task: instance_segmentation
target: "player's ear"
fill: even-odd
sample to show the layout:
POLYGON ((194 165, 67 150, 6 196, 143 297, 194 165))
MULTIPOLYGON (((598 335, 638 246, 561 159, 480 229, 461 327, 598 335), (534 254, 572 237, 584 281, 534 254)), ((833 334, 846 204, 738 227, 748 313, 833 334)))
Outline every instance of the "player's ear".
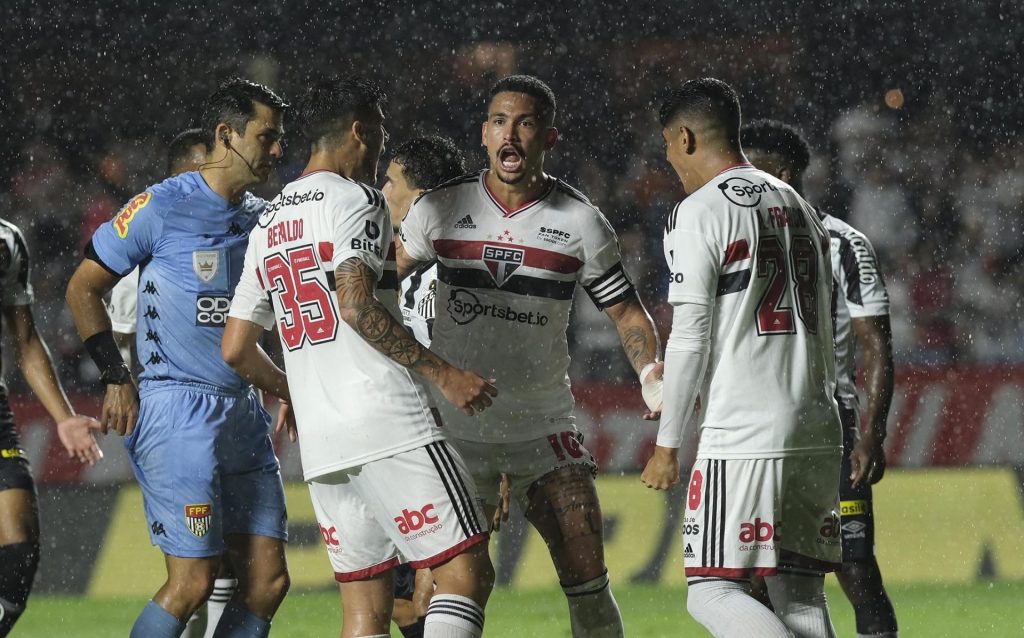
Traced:
POLYGON ((486 120, 482 123, 481 134, 481 145, 486 147, 486 143, 487 133, 488 122, 486 120))
POLYGON ((792 172, 790 168, 784 167, 778 172, 778 178, 790 185, 792 177, 792 172))
POLYGON ((680 126, 679 129, 680 140, 685 150, 686 154, 691 155, 696 152, 696 136, 692 130, 685 126, 680 126))
POLYGON ((559 136, 559 131, 554 127, 549 127, 545 133, 545 150, 551 150, 554 146, 558 140, 559 136))
POLYGON ((356 140, 360 143, 365 145, 365 137, 366 131, 365 127, 361 121, 354 119, 351 125, 350 131, 356 140))

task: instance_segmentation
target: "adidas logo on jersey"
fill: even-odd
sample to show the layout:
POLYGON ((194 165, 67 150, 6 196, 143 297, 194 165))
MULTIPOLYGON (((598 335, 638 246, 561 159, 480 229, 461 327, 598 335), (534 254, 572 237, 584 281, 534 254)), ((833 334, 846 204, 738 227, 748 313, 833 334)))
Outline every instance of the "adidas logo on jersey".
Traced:
POLYGON ((687 543, 684 550, 684 558, 692 558, 694 557, 694 553, 693 551, 690 543, 687 543))
POLYGON ((466 216, 459 220, 454 224, 454 228, 459 229, 476 229, 477 227, 473 221, 470 215, 467 214, 466 216))

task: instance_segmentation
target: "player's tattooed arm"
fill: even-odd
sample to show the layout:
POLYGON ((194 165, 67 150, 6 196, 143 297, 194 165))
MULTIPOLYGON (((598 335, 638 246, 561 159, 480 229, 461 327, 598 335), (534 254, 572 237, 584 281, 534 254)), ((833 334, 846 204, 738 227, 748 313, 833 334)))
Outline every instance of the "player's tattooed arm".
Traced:
POLYGON ((490 383, 471 372, 456 368, 417 342, 412 335, 374 296, 377 278, 372 269, 358 258, 350 258, 336 267, 335 278, 339 310, 343 320, 372 347, 401 365, 417 372, 435 384, 450 401, 470 415, 491 405, 490 396, 496 395, 496 391, 490 383))
POLYGON ((606 312, 615 324, 625 352, 634 370, 639 374, 649 364, 654 363, 660 359, 661 348, 659 339, 652 320, 642 303, 635 294, 621 302, 607 308, 606 312))
POLYGON ((370 267, 356 257, 345 261, 336 268, 335 277, 339 309, 343 319, 365 340, 382 353, 403 366, 414 370, 433 380, 440 370, 442 362, 438 357, 418 343, 404 326, 393 317, 374 295, 377 277, 370 267))

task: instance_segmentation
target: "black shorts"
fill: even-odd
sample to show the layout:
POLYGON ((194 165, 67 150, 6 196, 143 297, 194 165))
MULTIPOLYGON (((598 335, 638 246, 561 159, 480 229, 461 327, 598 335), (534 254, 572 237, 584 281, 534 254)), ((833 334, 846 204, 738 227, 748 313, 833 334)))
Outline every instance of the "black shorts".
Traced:
POLYGON ((861 562, 870 561, 874 556, 874 542, 875 532, 873 516, 873 507, 872 486, 864 482, 855 488, 849 478, 851 471, 850 456, 856 442, 859 423, 856 411, 843 407, 840 403, 840 414, 843 428, 844 446, 840 482, 840 506, 843 562, 861 562))
POLYGON ((402 563, 393 569, 395 582, 394 597, 397 599, 412 600, 415 584, 416 571, 408 563, 402 563))
POLYGON ((12 489, 25 489, 34 491, 34 482, 30 470, 29 462, 20 448, 14 447, 10 448, 0 448, 0 491, 12 489))

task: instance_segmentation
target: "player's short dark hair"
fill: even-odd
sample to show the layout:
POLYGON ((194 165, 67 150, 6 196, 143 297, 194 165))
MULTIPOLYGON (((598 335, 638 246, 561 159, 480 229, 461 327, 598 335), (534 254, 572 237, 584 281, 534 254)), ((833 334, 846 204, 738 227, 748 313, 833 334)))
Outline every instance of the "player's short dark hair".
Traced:
POLYGON ((208 152, 211 146, 212 132, 199 128, 194 128, 183 131, 175 136, 168 145, 167 156, 167 173, 175 172, 181 163, 188 159, 192 147, 202 144, 208 152))
POLYGON ((720 80, 708 77, 688 81, 678 88, 671 90, 663 101, 659 110, 659 118, 663 128, 668 126, 678 117, 683 115, 702 119, 725 134, 728 139, 738 142, 741 119, 741 111, 738 95, 732 87, 720 80))
POLYGON ((792 126, 781 121, 766 119, 758 119, 743 126, 741 130, 741 142, 744 149, 749 149, 780 156, 795 172, 802 173, 809 165, 811 157, 810 146, 798 130, 792 126))
POLYGON ((515 92, 525 94, 533 98, 539 116, 548 127, 554 124, 556 110, 556 99, 553 91, 546 83, 536 77, 528 75, 513 75, 501 79, 491 88, 488 99, 488 105, 497 94, 504 92, 515 92))
POLYGON ((399 145, 392 154, 392 161, 402 166, 405 177, 414 188, 427 190, 434 188, 465 173, 464 155, 450 138, 433 135, 412 138, 399 145))
POLYGON ((345 133, 356 118, 372 115, 378 107, 386 114, 388 101, 387 94, 375 83, 367 78, 356 76, 343 76, 319 82, 309 86, 300 103, 300 124, 307 139, 315 145, 325 138, 333 139, 345 133))
POLYGON ((211 134, 220 123, 225 123, 241 135, 244 131, 247 124, 255 114, 257 103, 262 104, 277 112, 285 112, 289 105, 268 87, 242 78, 234 77, 221 84, 206 101, 203 111, 202 128, 211 134))

